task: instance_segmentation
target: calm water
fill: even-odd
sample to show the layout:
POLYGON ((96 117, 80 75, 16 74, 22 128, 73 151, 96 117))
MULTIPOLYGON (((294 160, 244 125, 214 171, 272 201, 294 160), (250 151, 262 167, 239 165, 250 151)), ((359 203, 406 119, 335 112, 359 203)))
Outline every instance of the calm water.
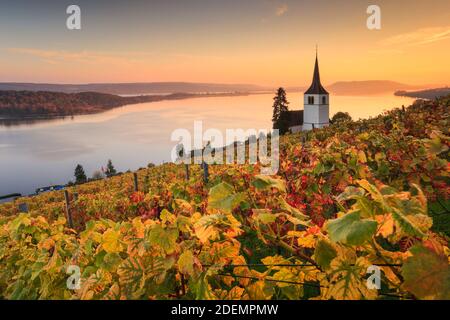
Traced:
MULTIPOLYGON (((271 127, 272 106, 272 93, 246 96, 202 98, 131 105, 100 114, 53 120, 15 126, 0 126, 0 195, 18 192, 24 194, 33 193, 36 188, 56 184, 64 184, 73 179, 73 170, 78 163, 82 164, 88 176, 105 165, 108 159, 112 159, 113 163, 118 171, 132 170, 145 166, 150 162, 157 164, 163 161, 170 161, 170 153, 175 144, 170 138, 173 130, 179 128, 186 128, 193 133, 193 121, 203 119, 203 131, 209 128, 216 128, 224 132, 226 128, 263 129, 271 127)), ((410 104, 413 99, 388 95, 362 97, 358 96, 331 96, 330 116, 339 111, 349 112, 354 119, 375 116, 386 110, 410 104)), ((291 109, 302 109, 302 93, 290 93, 288 97, 291 109)))

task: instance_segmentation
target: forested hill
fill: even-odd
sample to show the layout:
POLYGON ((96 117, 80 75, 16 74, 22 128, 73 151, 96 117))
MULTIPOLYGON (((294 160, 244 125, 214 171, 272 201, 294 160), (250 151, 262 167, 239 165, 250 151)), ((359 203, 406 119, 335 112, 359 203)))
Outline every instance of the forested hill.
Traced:
POLYGON ((396 90, 395 95, 400 96, 404 96, 416 98, 427 99, 435 99, 437 98, 446 96, 450 94, 450 89, 449 87, 445 87, 443 88, 429 89, 417 91, 397 91, 396 90))
POLYGON ((18 117, 55 116, 61 116, 87 114, 102 112, 107 110, 125 105, 166 100, 171 100, 184 99, 198 97, 205 97, 229 95, 242 95, 246 93, 207 94, 176 93, 165 95, 154 95, 125 97, 109 94, 94 92, 68 93, 41 91, 36 92, 30 91, 0 91, 0 115, 18 117))

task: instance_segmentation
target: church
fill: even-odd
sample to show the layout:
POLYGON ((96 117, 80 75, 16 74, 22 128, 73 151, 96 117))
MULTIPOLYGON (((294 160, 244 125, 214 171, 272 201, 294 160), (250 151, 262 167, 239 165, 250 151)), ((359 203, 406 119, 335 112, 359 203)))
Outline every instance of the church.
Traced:
POLYGON ((329 125, 329 94, 321 84, 319 70, 317 52, 316 53, 316 57, 313 76, 312 84, 304 93, 304 110, 287 111, 284 115, 287 119, 289 129, 292 133, 309 130, 316 128, 321 128, 329 125))

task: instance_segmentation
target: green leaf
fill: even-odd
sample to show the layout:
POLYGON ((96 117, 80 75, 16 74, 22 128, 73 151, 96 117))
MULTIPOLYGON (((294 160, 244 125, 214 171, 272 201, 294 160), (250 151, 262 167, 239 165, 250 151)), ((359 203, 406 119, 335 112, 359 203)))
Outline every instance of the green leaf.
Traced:
POLYGON ((223 182, 215 186, 210 189, 208 199, 208 207, 224 211, 229 213, 233 212, 231 211, 238 206, 240 202, 244 200, 243 194, 234 192, 234 188, 230 185, 224 182, 223 182))
POLYGON ((189 287, 192 291, 195 297, 195 299, 200 300, 209 300, 214 299, 214 296, 210 285, 209 284, 207 277, 209 272, 207 271, 203 271, 198 277, 194 279, 194 278, 190 279, 189 283, 189 287))
POLYGON ((370 239, 375 232, 377 227, 377 221, 367 219, 361 220, 359 211, 354 211, 349 213, 348 213, 339 218, 328 221, 325 226, 326 230, 329 232, 330 238, 333 242, 341 242, 345 244, 354 245, 361 245, 366 241, 370 239))
POLYGON ((364 179, 362 179, 357 181, 360 186, 370 193, 371 196, 373 200, 381 204, 383 208, 388 208, 388 207, 382 194, 377 188, 366 180, 364 179))
POLYGON ((410 251, 413 255, 406 260, 402 267, 402 275, 404 278, 404 287, 418 298, 423 299, 433 299, 450 300, 450 269, 448 260, 445 255, 440 255, 429 249, 420 245, 412 247, 410 251))
POLYGON ((194 256, 191 250, 188 250, 183 252, 180 256, 178 260, 178 268, 181 273, 189 275, 193 275, 194 273, 194 265, 195 259, 194 261, 194 256))
POLYGON ((394 208, 392 212, 392 216, 396 222, 397 222, 399 227, 406 233, 412 236, 416 236, 421 238, 425 237, 425 235, 421 230, 419 226, 414 222, 415 217, 420 216, 430 219, 432 219, 427 216, 423 215, 411 215, 407 216, 403 214, 400 210, 394 208))
POLYGON ((148 240, 151 245, 156 245, 163 249, 168 255, 174 252, 176 247, 176 242, 178 238, 179 232, 176 228, 169 228, 165 229, 160 225, 155 225, 151 230, 148 236, 148 240))
POLYGON ((275 178, 271 178, 270 176, 262 175, 258 175, 254 177, 257 178, 253 181, 253 185, 258 189, 263 190, 274 188, 280 191, 281 192, 286 193, 286 190, 285 181, 281 179, 275 178))
POLYGON ((252 211, 255 219, 263 223, 263 224, 267 224, 275 222, 278 215, 271 212, 270 210, 266 209, 253 209, 252 211))
POLYGON ((315 261, 324 269, 328 269, 330 266, 331 261, 337 256, 337 252, 335 248, 333 247, 331 243, 324 239, 319 239, 316 245, 315 251, 314 253, 315 261))

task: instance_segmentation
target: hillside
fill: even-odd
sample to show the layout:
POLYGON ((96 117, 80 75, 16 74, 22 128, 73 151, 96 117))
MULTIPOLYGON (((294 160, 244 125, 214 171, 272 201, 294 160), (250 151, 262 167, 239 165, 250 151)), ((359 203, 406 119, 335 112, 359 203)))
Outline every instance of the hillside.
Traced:
POLYGON ((190 165, 187 179, 184 165, 166 164, 137 171, 139 191, 135 190, 132 173, 68 188, 70 216, 74 224, 69 227, 62 190, 0 205, 0 298, 7 299, 308 299, 450 299, 449 266, 450 205, 449 166, 450 126, 449 97, 436 101, 420 101, 405 109, 396 109, 372 119, 341 123, 311 132, 282 136, 280 143, 280 168, 277 176, 260 176, 260 165, 210 165, 208 180, 204 181, 200 165, 190 165), (82 279, 79 290, 66 289, 67 269, 68 265, 80 267, 82 279), (380 290, 367 289, 368 267, 379 269, 383 276, 380 290), (18 207, 26 202, 29 213, 20 213, 18 207))
POLYGON ((420 89, 420 86, 414 86, 401 83, 393 81, 383 80, 369 80, 367 81, 342 81, 336 82, 326 87, 329 92, 336 95, 370 95, 388 93, 392 93, 398 90, 409 90, 420 89))
POLYGON ((181 93, 175 93, 167 95, 149 95, 125 97, 115 95, 96 92, 65 93, 59 92, 37 91, 0 91, 0 115, 11 117, 28 118, 34 118, 44 116, 62 116, 97 113, 129 104, 133 104, 166 100, 176 100, 199 97, 205 97, 231 95, 245 95, 246 93, 201 94, 181 93))
POLYGON ((443 88, 429 89, 417 91, 399 91, 395 92, 395 95, 400 96, 405 96, 414 98, 429 99, 435 99, 437 98, 446 96, 450 94, 450 88, 446 87, 443 88))

